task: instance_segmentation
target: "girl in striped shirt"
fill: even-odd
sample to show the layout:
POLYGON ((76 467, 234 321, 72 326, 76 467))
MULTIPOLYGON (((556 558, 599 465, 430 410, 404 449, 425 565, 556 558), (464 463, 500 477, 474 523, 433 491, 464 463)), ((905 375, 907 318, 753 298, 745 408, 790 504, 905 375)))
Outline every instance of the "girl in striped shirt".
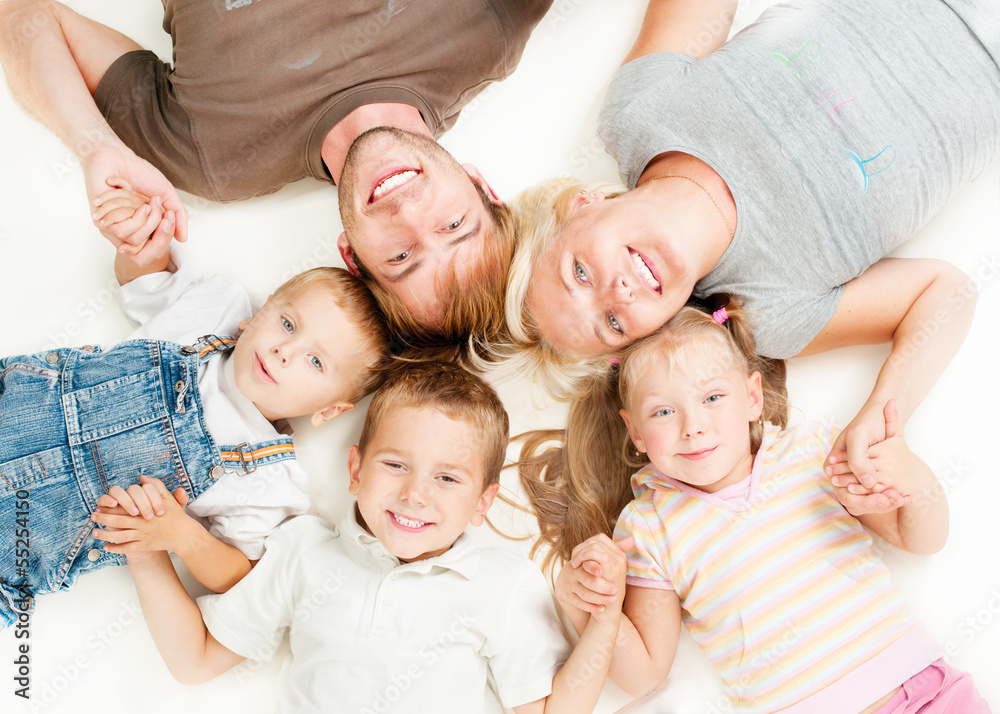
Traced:
POLYGON ((543 543, 554 546, 548 557, 568 561, 555 582, 557 597, 578 631, 612 599, 614 587, 601 576, 628 559, 624 613, 610 676, 619 686, 636 696, 659 684, 671 670, 682 621, 722 677, 734 711, 747 714, 781 711, 796 714, 989 712, 968 676, 947 666, 930 634, 910 615, 862 524, 893 545, 920 554, 943 548, 948 533, 948 505, 931 470, 906 447, 893 401, 884 406, 887 439, 871 448, 879 484, 874 487, 896 510, 853 517, 837 500, 831 480, 860 489, 842 461, 829 475, 823 465, 839 431, 819 422, 788 427, 783 363, 757 357, 743 311, 726 297, 726 306, 709 313, 688 306, 654 334, 630 347, 574 406, 565 433, 537 432, 528 436, 521 456, 521 477, 540 522, 543 543), (548 444, 561 435, 564 446, 552 450, 548 444))

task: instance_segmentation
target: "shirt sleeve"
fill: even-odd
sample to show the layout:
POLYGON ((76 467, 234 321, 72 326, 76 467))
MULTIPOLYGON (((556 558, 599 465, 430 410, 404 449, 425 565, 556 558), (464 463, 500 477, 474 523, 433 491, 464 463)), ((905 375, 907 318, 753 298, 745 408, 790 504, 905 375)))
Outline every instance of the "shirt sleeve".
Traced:
POLYGON ((231 335, 236 333, 240 322, 251 317, 252 313, 248 294, 243 286, 222 275, 212 275, 196 279, 183 265, 183 259, 178 251, 171 251, 171 263, 176 269, 141 276, 121 286, 117 296, 124 315, 137 326, 130 339, 146 338, 168 340, 185 344, 195 342, 199 337, 210 334, 231 335))
POLYGON ((296 531, 301 529, 292 521, 266 540, 264 555, 249 573, 226 593, 207 595, 196 599, 207 628, 222 645, 237 654, 249 659, 270 661, 291 622, 294 611, 294 576, 299 560, 296 556, 302 544, 296 542, 296 531))
POLYGON ((490 670, 502 705, 511 708, 539 700, 550 695, 553 679, 569 655, 570 647, 563 632, 555 608, 551 591, 536 564, 525 560, 521 573, 504 584, 506 611, 499 642, 491 643, 488 653, 490 670))
POLYGON ((237 548, 251 560, 259 559, 264 551, 265 539, 287 519, 306 513, 311 505, 307 475, 297 460, 290 459, 259 468, 254 473, 245 475, 227 473, 187 507, 189 513, 203 520, 212 536, 237 548))
POLYGON ((639 503, 634 501, 624 509, 615 527, 614 539, 618 540, 630 536, 635 537, 635 545, 627 554, 627 565, 626 584, 635 586, 669 590, 675 589, 662 562, 659 544, 639 503))

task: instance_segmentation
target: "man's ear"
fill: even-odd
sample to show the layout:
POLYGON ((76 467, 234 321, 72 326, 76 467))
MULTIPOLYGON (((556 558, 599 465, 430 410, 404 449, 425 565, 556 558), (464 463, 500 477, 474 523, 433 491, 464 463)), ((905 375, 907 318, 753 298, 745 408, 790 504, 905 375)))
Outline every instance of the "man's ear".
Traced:
POLYGON ((502 205, 502 201, 483 176, 476 166, 470 163, 462 164, 462 168, 469 174, 473 181, 481 187, 493 205, 502 205))
POLYGON ((354 408, 354 404, 349 402, 344 402, 331 405, 324 409, 313 414, 310 421, 313 426, 317 427, 323 424, 324 422, 350 411, 354 408))
POLYGON ((492 504, 499 490, 500 486, 499 482, 492 484, 486 488, 481 497, 474 513, 469 523, 474 526, 480 526, 484 522, 485 516, 492 504))
POLYGON ((341 256, 349 273, 356 277, 360 277, 360 272, 354 257, 353 251, 348 241, 346 232, 342 232, 338 238, 337 244, 341 256))
POLYGON ((643 442, 640 436, 633 426, 627 412, 623 407, 619 412, 626 425, 630 437, 637 450, 640 452, 645 452, 646 450, 643 442))
POLYGON ((351 445, 348 456, 349 486, 349 492, 353 495, 357 496, 360 488, 360 477, 361 457, 359 449, 357 445, 351 445))

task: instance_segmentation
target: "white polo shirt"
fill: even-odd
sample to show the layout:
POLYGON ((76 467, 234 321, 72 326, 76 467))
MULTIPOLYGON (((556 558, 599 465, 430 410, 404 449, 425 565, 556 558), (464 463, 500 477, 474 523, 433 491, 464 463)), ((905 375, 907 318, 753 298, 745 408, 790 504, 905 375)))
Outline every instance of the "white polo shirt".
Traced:
POLYGON ((336 528, 314 515, 292 518, 266 540, 264 556, 250 574, 225 594, 205 596, 197 600, 209 630, 221 644, 244 657, 269 661, 287 628, 292 657, 282 674, 280 705, 284 712, 423 712, 472 714, 487 711, 490 680, 505 707, 519 706, 549 695, 553 677, 569 653, 548 586, 538 566, 524 556, 499 547, 477 548, 466 533, 447 552, 435 558, 402 564, 358 524, 353 511, 336 528))

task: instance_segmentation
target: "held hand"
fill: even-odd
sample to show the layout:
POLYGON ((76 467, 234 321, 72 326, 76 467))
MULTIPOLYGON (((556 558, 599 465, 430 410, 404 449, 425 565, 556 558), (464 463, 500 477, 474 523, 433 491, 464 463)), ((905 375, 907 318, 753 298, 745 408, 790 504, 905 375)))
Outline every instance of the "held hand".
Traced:
POLYGON ((625 575, 627 568, 625 553, 633 547, 634 539, 629 537, 617 542, 602 533, 588 539, 574 548, 570 561, 561 570, 556 583, 556 597, 562 605, 590 613, 592 617, 600 616, 609 608, 613 611, 620 611, 625 589, 625 575))
MULTIPOLYGON (((117 188, 109 181, 124 179, 138 193, 150 198, 160 197, 163 210, 174 213, 174 225, 170 226, 170 236, 182 242, 187 239, 187 214, 174 187, 169 183, 160 171, 125 147, 99 144, 83 160, 85 178, 91 211, 98 207, 96 199, 110 188, 117 188)), ((144 226, 129 235, 119 236, 95 220, 96 228, 117 248, 123 244, 140 249, 149 237, 149 231, 143 232, 144 226)))
POLYGON ((105 551, 129 555, 130 563, 141 553, 163 550, 175 550, 189 528, 197 523, 183 512, 187 501, 186 491, 179 487, 172 495, 160 480, 141 476, 141 485, 135 484, 124 490, 116 486, 98 500, 99 508, 91 517, 94 522, 105 526, 106 530, 98 529, 93 530, 94 537, 106 541, 105 551))
POLYGON ((872 513, 885 513, 897 509, 910 502, 910 497, 898 490, 898 478, 903 469, 899 467, 899 462, 911 453, 903 440, 902 427, 894 400, 889 400, 881 411, 883 439, 871 444, 866 450, 864 462, 870 470, 862 480, 852 469, 849 450, 837 447, 847 430, 841 434, 827 460, 826 473, 830 476, 838 500, 851 514, 856 516, 872 513), (871 484, 866 487, 864 479, 871 484))

